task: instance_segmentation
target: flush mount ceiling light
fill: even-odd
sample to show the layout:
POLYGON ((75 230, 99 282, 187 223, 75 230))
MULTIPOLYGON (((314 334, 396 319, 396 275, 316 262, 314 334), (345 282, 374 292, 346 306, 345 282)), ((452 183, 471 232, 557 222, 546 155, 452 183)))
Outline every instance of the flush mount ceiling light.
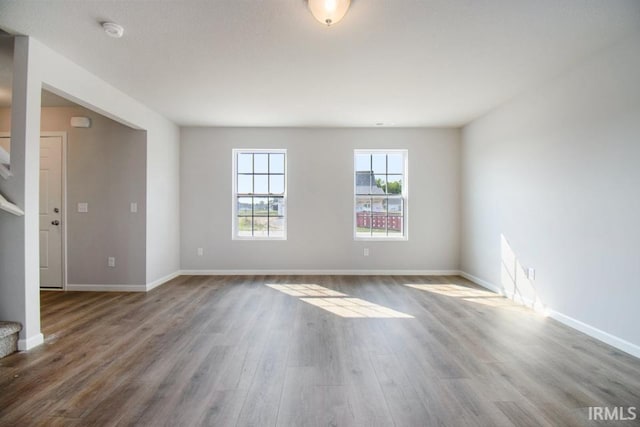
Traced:
POLYGON ((328 26, 335 24, 341 20, 345 15, 350 5, 350 0, 308 0, 309 9, 315 18, 320 22, 328 26))
POLYGON ((103 21, 102 26, 106 34, 111 37, 116 38, 120 38, 122 37, 124 33, 124 29, 121 25, 111 22, 104 22, 103 21))

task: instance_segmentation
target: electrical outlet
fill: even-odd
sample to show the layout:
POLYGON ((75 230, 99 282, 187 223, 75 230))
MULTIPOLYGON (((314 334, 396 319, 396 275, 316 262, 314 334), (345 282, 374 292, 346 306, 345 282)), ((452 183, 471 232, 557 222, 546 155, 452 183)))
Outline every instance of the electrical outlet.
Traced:
POLYGON ((77 211, 80 213, 87 213, 88 211, 88 203, 86 202, 81 202, 77 204, 77 211))
POLYGON ((204 252, 203 248, 197 248, 197 255, 199 256, 203 256, 204 252))
POLYGON ((365 257, 369 256, 369 248, 364 248, 363 254, 365 257))
POLYGON ((527 270, 527 276, 529 280, 535 280, 535 269, 531 267, 530 266, 527 270))
POLYGON ((115 267, 115 257, 108 257, 108 267, 115 267))

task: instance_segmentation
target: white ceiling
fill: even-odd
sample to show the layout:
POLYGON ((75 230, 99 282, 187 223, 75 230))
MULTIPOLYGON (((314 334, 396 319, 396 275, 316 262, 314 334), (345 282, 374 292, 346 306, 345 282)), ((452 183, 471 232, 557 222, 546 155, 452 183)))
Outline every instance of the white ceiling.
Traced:
POLYGON ((583 58, 607 46, 640 27, 640 0, 354 0, 343 22, 329 28, 323 27, 308 12, 305 0, 59 1, 0 0, 0 28, 32 36, 180 125, 269 126, 371 126, 378 122, 400 126, 460 126, 482 115, 521 92, 560 73, 583 58), (125 26, 123 39, 111 39, 104 34, 98 22, 109 20, 125 26))

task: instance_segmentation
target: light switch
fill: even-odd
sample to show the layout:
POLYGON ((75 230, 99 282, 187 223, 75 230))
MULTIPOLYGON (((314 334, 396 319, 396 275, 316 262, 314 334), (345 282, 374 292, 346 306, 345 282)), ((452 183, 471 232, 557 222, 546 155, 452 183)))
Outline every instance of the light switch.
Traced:
POLYGON ((88 211, 88 203, 86 202, 79 202, 77 206, 77 211, 80 213, 87 213, 88 211))
POLYGON ((137 213, 138 209, 137 203, 135 202, 131 202, 130 205, 130 212, 133 213, 137 213))

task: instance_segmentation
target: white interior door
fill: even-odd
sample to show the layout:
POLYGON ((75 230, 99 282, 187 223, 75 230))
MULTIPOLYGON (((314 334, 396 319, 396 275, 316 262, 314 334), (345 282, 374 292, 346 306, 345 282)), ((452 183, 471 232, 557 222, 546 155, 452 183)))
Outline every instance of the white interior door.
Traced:
POLYGON ((62 161, 63 147, 62 136, 47 136, 41 138, 40 143, 40 263, 40 288, 63 288, 63 237, 62 226, 63 212, 62 161))

